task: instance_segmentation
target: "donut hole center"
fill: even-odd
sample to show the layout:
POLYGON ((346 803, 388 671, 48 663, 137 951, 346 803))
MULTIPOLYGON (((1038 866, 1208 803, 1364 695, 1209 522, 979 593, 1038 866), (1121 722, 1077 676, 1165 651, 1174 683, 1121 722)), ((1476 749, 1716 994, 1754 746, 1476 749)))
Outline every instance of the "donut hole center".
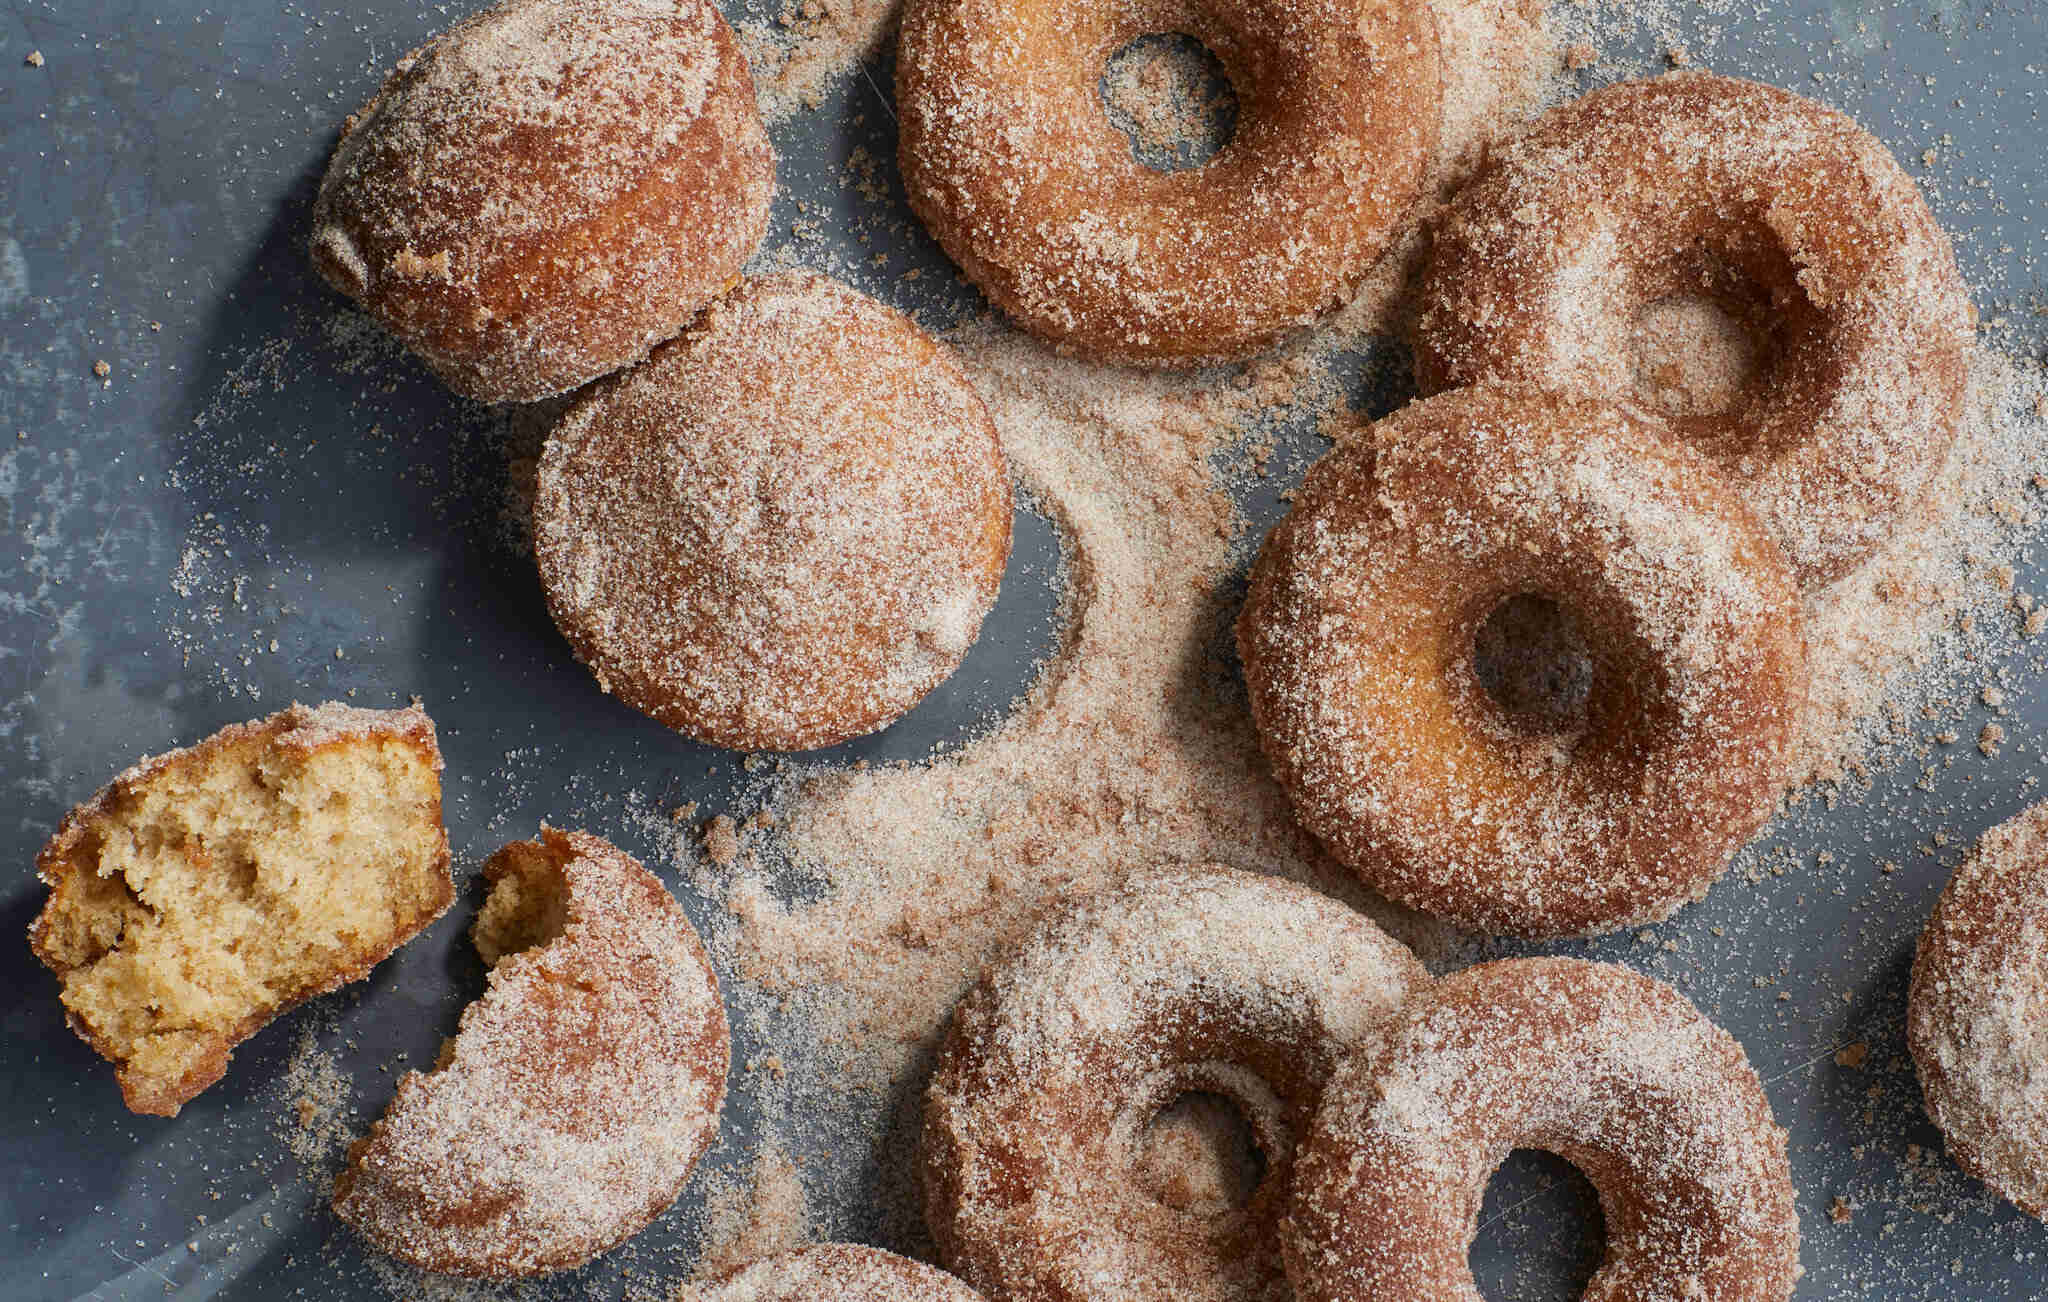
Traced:
POLYGON ((1194 1089, 1179 1093, 1156 1112, 1134 1138, 1133 1173, 1140 1189, 1163 1205, 1197 1216, 1217 1216, 1246 1207, 1265 1177, 1268 1163, 1254 1128, 1241 1107, 1225 1095, 1194 1089))
POLYGON ((1134 160, 1152 171, 1168 173, 1200 168, 1221 153, 1236 135, 1240 101, 1222 61, 1201 39, 1183 33, 1165 32, 1142 35, 1112 54, 1097 88, 1111 125, 1128 139, 1134 160))
POLYGON ((1682 293, 1660 298, 1642 307, 1635 319, 1631 338, 1634 380, 1639 400, 1668 416, 1716 415, 1733 411, 1756 382, 1767 343, 1756 330, 1713 295, 1682 293))
POLYGON ((1468 1263, 1480 1296, 1491 1302, 1564 1302, 1581 1297, 1606 1255, 1607 1227, 1596 1188, 1578 1168, 1565 1159, 1542 1150, 1524 1149, 1512 1152, 1489 1182, 1479 1218, 1479 1229, 1468 1252, 1468 1263))
POLYGON ((1474 633, 1473 670, 1480 684, 1505 719, 1519 731, 1536 734, 1554 734, 1572 731, 1585 721, 1594 678, 1594 660, 1577 619, 1562 605, 1537 593, 1513 595, 1497 605, 1474 633))
MULTIPOLYGON (((1638 401, 1680 423, 1693 438, 1719 431, 1719 438, 1741 438, 1743 422, 1730 420, 1766 397, 1776 385, 1790 348, 1788 341, 1801 335, 1812 311, 1798 277, 1798 269, 1775 235, 1764 228, 1743 228, 1731 234, 1725 249, 1700 243, 1674 253, 1640 288, 1648 292, 1632 319, 1627 354, 1638 401)), ((1727 448, 1716 451, 1740 453, 1746 449, 1727 448)))

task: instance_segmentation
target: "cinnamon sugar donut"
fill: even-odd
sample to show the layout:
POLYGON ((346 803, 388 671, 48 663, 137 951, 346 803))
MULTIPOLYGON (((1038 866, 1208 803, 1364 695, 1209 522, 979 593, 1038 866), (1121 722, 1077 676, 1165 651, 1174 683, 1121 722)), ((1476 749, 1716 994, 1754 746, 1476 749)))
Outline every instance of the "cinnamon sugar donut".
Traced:
POLYGON ((420 1268, 473 1277, 506 1279, 573 1267, 627 1240, 670 1206, 717 1129, 729 1058, 728 1030, 715 975, 688 917, 657 878, 633 859, 594 835, 543 828, 540 841, 508 843, 483 868, 493 887, 472 934, 491 969, 487 992, 467 1008, 432 1072, 406 1074, 384 1116, 352 1147, 334 1193, 334 1209, 377 1247, 420 1268))
POLYGON ((1949 244, 1908 177, 1879 142, 1844 116, 1781 89, 1715 75, 1677 73, 1608 87, 1552 113, 1524 138, 1499 151, 1456 199, 1437 232, 1416 333, 1417 372, 1425 393, 1488 379, 1596 395, 1640 392, 1729 474, 1780 541, 1802 584, 1821 585, 1841 576, 1883 543, 1900 515, 1924 497, 1949 451, 1960 421, 1973 314, 1949 244), (1664 351, 1712 353, 1684 330, 1719 330, 1731 373, 1687 376, 1696 364, 1681 355, 1659 364, 1636 344, 1662 330, 1681 329, 1664 351), (1719 308, 1686 327, 1703 300, 1719 308))
POLYGON ((1773 811, 1787 771, 1790 727, 1807 685, 1798 596, 1778 546, 1707 460, 1632 411, 1558 396, 1477 388, 1420 401, 1341 444, 1311 471, 1290 514, 1271 534, 1255 567, 1237 635, 1260 741, 1303 824, 1370 886, 1418 909, 1483 933, 1537 936, 1592 934, 1663 918, 1704 891, 1773 811), (1585 639, 1592 676, 1586 698, 1551 729, 1536 729, 1495 703, 1475 671, 1475 637, 1498 607, 1529 594, 1552 600, 1575 620, 1585 639))
POLYGON ((982 979, 957 1010, 926 1100, 921 1157, 926 1218, 945 1263, 998 1302, 1285 1299, 1273 1228, 1284 1207, 1294 1147, 1337 1060, 1379 1036, 1383 1024, 1428 977, 1411 953, 1353 910, 1298 884, 1227 868, 1158 868, 1140 871, 1049 922, 982 979), (1223 1096, 1243 1112, 1267 1171, 1241 1208, 1177 1207, 1146 1192, 1137 1152, 1149 1121, 1188 1090, 1223 1096))
POLYGON ((1607 1256, 1582 1295, 1590 1302, 1784 1302, 1798 1278, 1799 1234, 1784 1133, 1741 1046, 1668 985, 1618 966, 1564 958, 1490 962, 1448 976, 1415 1000, 1381 1053, 1361 1055, 1338 1070, 1298 1154, 1293 1203, 1282 1233, 1288 1270, 1299 1302, 1479 1302, 1468 1259, 1487 1183, 1513 1149, 1551 1151, 1576 1165, 1598 1190, 1607 1225, 1607 1256))
POLYGON ((691 737, 738 749, 803 750, 878 730, 910 709, 960 664, 994 601, 1009 552, 1012 504, 1006 463, 994 425, 971 383, 946 351, 903 315, 819 275, 792 272, 747 282, 641 367, 584 397, 552 433, 541 460, 535 515, 536 553, 550 608, 566 637, 606 690, 691 737))
POLYGON ((911 0, 903 15, 897 78, 901 162, 910 204, 957 263, 1015 322, 1066 351, 1104 361, 1188 365, 1243 358, 1348 299, 1418 195, 1437 137, 1442 86, 1435 18, 1429 5, 1411 0, 1112 0, 1081 5, 1051 0, 911 0), (1223 62, 1241 109, 1235 139, 1198 170, 1162 173, 1143 167, 1106 113, 1097 88, 1112 56, 1139 36, 1182 32, 1200 39, 1223 62))
POLYGON ((981 1302, 980 1296, 961 1281, 930 1266, 878 1249, 846 1244, 822 1244, 756 1262, 713 1284, 683 1289, 672 1302, 981 1302))
POLYGON ((370 312, 461 394, 487 402, 528 401, 567 391, 642 358, 733 282, 765 232, 776 171, 747 64, 727 23, 709 0, 506 0, 404 57, 372 102, 346 123, 315 204, 311 253, 320 274, 370 312))
POLYGON ((1962 1168, 2031 1215, 2048 1218, 2048 1020, 2042 1016, 2048 1005, 2048 804, 1990 830, 1948 884, 1918 945, 1911 986, 1907 1036, 1930 1114, 1944 1134, 1948 1150, 1962 1168))

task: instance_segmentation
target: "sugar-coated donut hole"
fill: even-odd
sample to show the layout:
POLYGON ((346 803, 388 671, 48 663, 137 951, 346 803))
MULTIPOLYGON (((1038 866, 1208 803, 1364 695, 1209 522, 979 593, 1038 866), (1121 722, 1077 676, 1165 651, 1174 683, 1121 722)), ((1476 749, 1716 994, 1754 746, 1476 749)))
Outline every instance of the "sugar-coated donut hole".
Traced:
POLYGON ((1670 414, 1715 414, 1733 409, 1754 381, 1763 351, 1763 342, 1746 322, 1727 310, 1714 297, 1704 294, 1673 294, 1646 304, 1636 315, 1631 339, 1634 376, 1638 397, 1653 409, 1670 414))
POLYGON ((1162 1067, 1140 1081, 1118 1109, 1109 1142, 1115 1184, 1129 1189, 1137 1202, 1155 1205, 1173 1214, 1212 1222, 1235 1219, 1271 1199, 1266 1176, 1291 1155, 1295 1136, 1287 1119, 1288 1107, 1272 1081, 1253 1068, 1221 1059, 1196 1059, 1162 1067))
MULTIPOLYGON (((1766 414, 1799 384, 1798 373, 1812 369, 1801 357, 1814 352, 1826 325, 1802 285, 1799 267, 1779 235, 1759 220, 1736 224, 1713 244, 1698 240, 1653 261, 1639 273, 1623 353, 1638 401, 1675 423, 1684 437, 1727 465, 1768 450, 1757 443, 1772 436, 1766 414)), ((1806 384, 1826 377, 1808 373, 1806 384)))
POLYGON ((1508 722, 1519 731, 1537 734, 1573 732, 1584 724, 1594 683, 1594 662, 1578 620, 1561 604, 1538 593, 1521 593, 1501 601, 1481 623, 1473 638, 1473 667, 1480 684, 1508 722))
POLYGON ((1268 1163, 1252 1123, 1235 1101, 1227 1095, 1199 1089, 1184 1090, 1159 1109, 1136 1135, 1131 1165, 1140 1189, 1166 1206, 1198 1216, 1219 1215, 1245 1207, 1265 1178, 1268 1163))
POLYGON ((1111 56, 1099 81, 1099 94, 1112 126, 1129 139, 1134 159, 1157 173, 1201 168, 1228 147, 1236 133, 1240 109, 1239 97, 1222 60, 1200 38, 1179 31, 1145 34, 1125 44, 1111 56))
POLYGON ((1515 1149, 1493 1175, 1486 1188, 1474 1239, 1468 1250, 1468 1260, 1479 1294, 1489 1302, 1568 1302, 1579 1299, 1606 1256, 1607 1228, 1597 1189, 1583 1172, 1564 1157, 1539 1149, 1515 1149))

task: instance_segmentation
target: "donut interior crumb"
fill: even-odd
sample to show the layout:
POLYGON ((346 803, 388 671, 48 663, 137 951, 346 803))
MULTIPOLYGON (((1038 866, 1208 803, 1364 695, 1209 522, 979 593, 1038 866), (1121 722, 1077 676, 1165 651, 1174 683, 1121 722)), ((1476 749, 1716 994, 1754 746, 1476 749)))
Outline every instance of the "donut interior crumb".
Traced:
POLYGON ((568 886, 560 866, 560 855, 538 842, 517 842, 500 851, 504 874, 495 881, 472 929, 472 941, 486 965, 493 968, 505 957, 547 944, 562 935, 567 922, 568 886))
POLYGON ((60 973, 63 1005, 90 1041, 115 1063, 131 1108, 170 1113, 218 1075, 228 1047, 279 1011, 358 975, 447 906, 449 891, 435 752, 404 736, 355 731, 310 748, 278 745, 275 730, 239 730, 177 756, 132 785, 117 785, 45 866, 54 892, 37 930, 38 951, 60 973))

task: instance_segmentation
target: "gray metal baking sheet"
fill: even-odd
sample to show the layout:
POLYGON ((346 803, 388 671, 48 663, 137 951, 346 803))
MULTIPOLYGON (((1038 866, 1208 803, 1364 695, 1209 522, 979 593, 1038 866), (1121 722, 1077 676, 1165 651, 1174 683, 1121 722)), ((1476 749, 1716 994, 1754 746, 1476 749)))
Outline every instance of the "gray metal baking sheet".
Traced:
MULTIPOLYGON (((274 1025, 240 1049, 226 1078, 170 1121, 126 1113, 108 1068, 63 1027, 52 981, 19 940, 43 899, 31 862, 64 810, 130 761, 302 698, 384 706, 423 697, 443 730, 449 823, 460 872, 543 819, 590 827, 659 865, 658 848, 620 815, 625 795, 718 808, 738 778, 731 755, 693 746, 599 693, 554 632, 503 511, 512 458, 534 423, 457 401, 319 287, 302 257, 308 203, 338 125, 397 56, 475 6, 166 0, 0 0, 0 822, 0 1296, 15 1299, 359 1297, 416 1287, 374 1263, 328 1212, 289 1146, 291 1100, 278 1077, 307 1033, 339 1058, 359 1127, 381 1110, 399 1069, 428 1061, 483 977, 465 936, 475 893, 373 976, 274 1025)), ((1993 756, 1899 760, 1835 802, 1811 802, 1778 825, 1760 881, 1733 879, 1652 935, 1542 948, 1618 960, 1673 980, 1744 1043, 1791 1135, 1806 1247, 1802 1299, 2048 1298, 2048 1232, 1953 1170, 1923 1115, 1900 1033, 1910 945, 1950 868, 1976 833, 2038 798, 2048 700, 2038 659, 2002 664, 2008 742, 1993 756), (1837 1063, 1838 1049, 1867 1044, 1861 1067, 1837 1063)), ((2048 151, 2048 5, 2020 2, 1658 7, 1584 76, 1589 85, 1682 44, 1697 61, 1818 95, 1873 128, 1931 191, 1994 339, 2011 352, 2041 353, 2048 151)), ((895 191, 887 55, 775 130, 783 170, 772 240, 801 261, 844 269, 886 246, 895 262, 861 287, 910 307, 935 329, 983 309, 965 288, 901 298, 905 266, 952 276, 895 191), (857 148, 883 161, 881 201, 841 182, 857 148)), ((962 671, 901 725, 832 756, 913 759, 973 735, 1021 691, 1053 639, 1057 539, 1026 511, 999 611, 962 671)), ((1591 1267, 1586 1189, 1557 1163, 1518 1158, 1494 1184, 1474 1260, 1492 1299, 1570 1297, 1591 1267)), ((529 1291, 541 1297, 649 1296, 689 1267, 706 1182, 700 1177, 676 1210, 623 1252, 529 1291)), ((861 1160, 808 1154, 846 1193, 843 1233, 879 1235, 884 1221, 862 1213, 861 1160)), ((706 1170, 744 1166, 758 1125, 745 1094, 736 1095, 706 1170)), ((1399 370, 1364 362, 1361 401, 1382 409, 1400 400, 1399 370)), ((1246 505, 1264 527, 1279 509, 1271 490, 1246 505)), ((1317 445, 1298 429, 1287 440, 1296 468, 1317 445)), ((2020 586, 2048 586, 2031 558, 2020 586)))

